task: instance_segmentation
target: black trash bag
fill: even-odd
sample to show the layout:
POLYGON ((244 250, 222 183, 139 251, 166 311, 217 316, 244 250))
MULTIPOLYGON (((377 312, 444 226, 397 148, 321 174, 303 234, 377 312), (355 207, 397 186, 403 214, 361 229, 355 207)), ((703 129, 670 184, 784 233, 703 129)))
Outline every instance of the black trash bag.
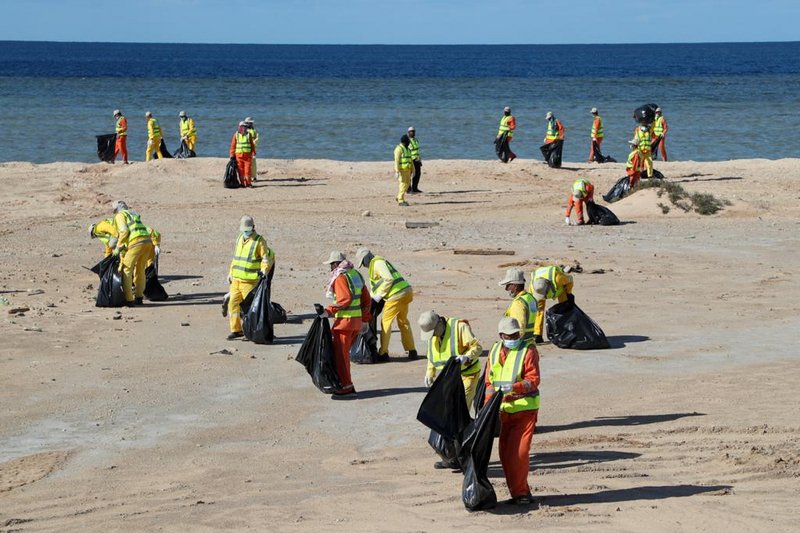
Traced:
POLYGON ((496 154, 499 159, 504 162, 508 162, 509 158, 509 152, 510 152, 508 140, 508 133, 507 131, 496 137, 494 142, 496 154))
POLYGON ((615 225, 619 225, 620 223, 619 219, 611 210, 604 206, 599 205, 592 201, 593 202, 586 202, 588 220, 588 224, 594 224, 606 226, 615 225))
POLYGON ((641 172, 641 177, 645 179, 658 179, 662 180, 665 178, 663 174, 659 171, 657 169, 653 169, 652 175, 647 173, 646 169, 641 172))
POLYGON ((488 360, 487 364, 484 368, 484 370, 481 374, 480 380, 477 384, 475 394, 473 401, 473 411, 477 414, 483 406, 485 402, 485 397, 486 385, 485 383, 486 373, 488 370, 488 360))
POLYGON ((608 192, 602 197, 606 202, 611 203, 618 201, 630 193, 630 180, 628 176, 624 176, 617 181, 608 192))
POLYGON ((271 344, 274 340, 274 332, 270 314, 270 283, 268 278, 261 278, 256 286, 250 291, 241 304, 240 311, 240 315, 242 319, 242 331, 246 339, 257 344, 271 344))
POLYGON ((460 458, 461 450, 461 446, 460 441, 446 438, 435 431, 431 430, 428 441, 428 443, 439 456, 443 462, 449 465, 452 469, 457 470, 461 468, 460 458))
POLYGON ((158 280, 158 274, 157 261, 147 267, 145 271, 146 283, 144 292, 144 296, 150 301, 164 301, 168 299, 168 294, 158 280))
POLYGON ((470 512, 494 507, 497 502, 496 494, 492 485, 488 478, 488 467, 490 459, 495 435, 499 425, 499 411, 503 396, 503 392, 497 391, 483 407, 472 424, 468 427, 464 435, 460 460, 464 477, 462 485, 462 499, 465 506, 470 512))
POLYGON ((658 106, 655 104, 647 104, 635 109, 633 113, 633 117, 635 121, 639 124, 644 125, 650 124, 654 121, 655 117, 655 110, 658 106))
POLYGON ((162 158, 173 158, 172 154, 169 151, 167 147, 163 138, 162 137, 160 144, 158 152, 160 153, 162 158))
POLYGON ((453 357, 448 360, 441 373, 434 382, 422 402, 417 414, 417 420, 426 426, 448 439, 460 440, 463 432, 471 420, 468 408, 465 399, 465 392, 463 382, 461 378, 461 366, 457 359, 453 357))
POLYGON ((554 168, 561 168, 563 145, 563 140, 559 140, 540 146, 540 150, 549 167, 554 168))
POLYGON ((596 141, 592 141, 593 147, 594 160, 599 163, 604 163, 617 162, 614 158, 610 156, 604 156, 601 152, 599 143, 596 141))
POLYGON ((546 326, 548 338, 552 343, 560 348, 565 348, 582 350, 610 348, 607 338, 601 328, 575 304, 574 295, 570 294, 566 302, 558 303, 546 311, 546 326))
POLYGON ((288 316, 286 311, 279 303, 271 301, 270 304, 270 319, 273 325, 276 324, 285 324, 288 320, 288 316))
POLYGON ((369 327, 365 333, 359 333, 356 337, 351 347, 349 355, 350 361, 357 364, 371 364, 376 362, 378 354, 377 348, 376 335, 369 327))
POLYGON ((108 134, 104 135, 100 135, 96 136, 97 142, 97 155, 100 160, 106 162, 113 162, 115 158, 114 156, 116 141, 116 134, 108 134))
POLYGON ((90 270, 99 274, 100 282, 96 299, 96 307, 122 307, 125 303, 124 293, 122 289, 122 274, 119 270, 120 262, 119 256, 112 255, 103 259, 94 267, 90 270))
POLYGON ((185 141, 181 141, 181 144, 179 148, 173 155, 174 158, 183 159, 196 157, 196 153, 193 150, 189 149, 185 141))
POLYGON ((328 319, 317 316, 314 321, 295 359, 304 366, 316 387, 324 393, 330 394, 342 388, 341 383, 333 363, 333 340, 328 319))
POLYGON ((224 187, 233 189, 241 187, 239 181, 237 167, 235 159, 231 159, 228 163, 225 170, 224 179, 224 187))

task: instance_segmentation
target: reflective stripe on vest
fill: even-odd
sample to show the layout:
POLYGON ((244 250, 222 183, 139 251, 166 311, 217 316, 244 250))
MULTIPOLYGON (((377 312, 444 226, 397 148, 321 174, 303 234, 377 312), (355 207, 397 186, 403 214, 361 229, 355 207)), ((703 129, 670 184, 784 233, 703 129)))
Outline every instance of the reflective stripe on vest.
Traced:
POLYGON ((124 117, 121 117, 117 120, 116 125, 116 132, 118 136, 127 136, 127 122, 124 117), (125 126, 123 129, 123 120, 125 120, 125 126))
POLYGON ((651 151, 651 139, 649 131, 646 127, 637 128, 635 138, 639 141, 638 148, 641 152, 645 154, 651 151))
POLYGON ((597 138, 603 138, 604 135, 602 118, 598 115, 593 122, 592 133, 592 137, 597 138))
POLYGON ((161 130, 157 120, 154 118, 150 118, 149 120, 149 124, 152 124, 152 129, 154 138, 155 137, 160 137, 161 135, 161 130))
MULTIPOLYGON (((335 318, 359 318, 362 316, 361 305, 361 296, 364 285, 363 279, 356 269, 352 268, 341 274, 345 276, 352 299, 348 307, 344 309, 340 310, 335 313, 335 318)), ((338 299, 334 292, 334 299, 338 299)))
POLYGON ((190 118, 182 119, 180 123, 180 132, 182 137, 185 136, 196 133, 194 126, 194 121, 190 118))
POLYGON ((556 140, 559 138, 559 134, 558 129, 555 118, 548 120, 547 130, 546 135, 546 140, 556 140))
POLYGON ((510 129, 508 124, 513 117, 510 115, 501 117, 498 133, 499 136, 503 133, 508 132, 508 137, 512 137, 513 133, 510 129))
POLYGON ((244 133, 244 134, 237 132, 236 135, 236 140, 235 153, 249 153, 252 151, 251 142, 251 137, 249 133, 244 133))
MULTIPOLYGON (((525 339, 532 338, 534 334, 534 329, 537 311, 537 303, 533 295, 527 292, 524 292, 517 295, 512 302, 521 301, 526 309, 526 322, 523 326, 523 338, 525 339)), ((510 316, 509 312, 512 306, 510 305, 505 314, 505 316, 510 316)))
POLYGON ((627 159, 626 166, 627 169, 633 169, 637 171, 639 170, 639 164, 635 165, 633 164, 634 159, 638 154, 639 153, 638 148, 631 151, 627 159))
POLYGON ((654 124, 653 132, 655 136, 662 136, 664 132, 664 116, 660 116, 656 118, 654 124))
POLYGON ((579 179, 574 182, 572 186, 573 196, 585 197, 587 192, 587 181, 584 179, 579 179))
POLYGON ((401 151, 399 166, 400 169, 408 169, 413 167, 412 159, 411 150, 401 144, 399 144, 401 151))
POLYGON ((128 244, 132 243, 137 240, 145 237, 149 239, 149 233, 145 225, 141 221, 140 215, 134 212, 127 210, 123 210, 122 213, 125 218, 129 233, 128 238, 128 244))
MULTIPOLYGON (((450 358, 458 356, 458 340, 457 331, 461 320, 453 318, 447 319, 445 330, 440 341, 435 335, 429 339, 427 353, 429 362, 436 368, 440 369, 445 366, 450 358), (439 340, 438 347, 434 344, 434 340, 439 340)), ((462 375, 472 375, 480 371, 479 359, 461 366, 461 371, 462 375)))
POLYGON ((245 242, 244 236, 240 234, 237 239, 234 257, 232 263, 231 269, 233 277, 246 280, 256 280, 261 269, 261 265, 263 258, 256 256, 259 243, 263 242, 263 238, 259 234, 255 234, 245 242))
POLYGON ((410 138, 410 144, 411 156, 413 160, 418 160, 420 159, 419 154, 419 141, 415 138, 410 138))
POLYGON ((556 285, 556 277, 557 273, 563 274, 563 270, 558 266, 550 266, 537 269, 532 277, 531 286, 533 285, 533 281, 540 278, 548 280, 550 283, 550 287, 546 296, 547 299, 553 299, 558 297, 565 291, 565 287, 556 285))
MULTIPOLYGON (((496 342, 490 351, 489 360, 489 379, 494 389, 507 385, 511 385, 522 380, 522 371, 524 359, 529 346, 528 342, 523 342, 517 349, 509 350, 504 363, 500 364, 500 350, 503 342, 496 342)), ((526 393, 520 394, 509 393, 505 395, 501 404, 500 410, 507 413, 514 413, 522 411, 540 409, 540 397, 538 389, 526 393)))
POLYGON ((393 278, 392 285, 387 294, 386 299, 411 286, 394 267, 392 264, 382 257, 377 256, 370 262, 369 271, 369 275, 371 290, 374 295, 384 282, 383 278, 374 275, 374 269, 377 261, 382 261, 385 263, 393 278))

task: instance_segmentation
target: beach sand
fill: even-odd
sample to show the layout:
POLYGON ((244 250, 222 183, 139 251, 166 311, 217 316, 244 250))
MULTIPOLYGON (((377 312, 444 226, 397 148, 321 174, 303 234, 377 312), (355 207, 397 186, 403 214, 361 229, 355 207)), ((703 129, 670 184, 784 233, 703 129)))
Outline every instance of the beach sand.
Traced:
MULTIPOLYGON (((501 530, 680 531, 791 531, 800 523, 800 419, 798 354, 800 249, 800 160, 655 163, 658 169, 691 192, 710 192, 732 204, 713 216, 662 210, 654 190, 645 190, 610 206, 624 223, 617 227, 566 227, 563 212, 572 180, 587 176, 603 194, 623 172, 623 164, 566 164, 558 171, 536 161, 424 161, 423 195, 409 196, 410 208, 396 207, 392 163, 259 160, 259 180, 253 190, 223 190, 224 159, 199 158, 129 165, 0 163, 0 294, 10 302, 0 308, 0 531, 453 531, 501 530), (539 506, 525 510, 502 503, 490 512, 468 513, 461 502, 461 475, 431 468, 436 458, 415 415, 423 394, 424 361, 405 361, 397 332, 392 338, 393 362, 352 368, 359 400, 335 401, 317 391, 294 356, 309 326, 314 302, 323 302, 328 270, 321 263, 334 248, 351 255, 364 244, 390 259, 415 287, 412 320, 427 309, 469 320, 487 350, 508 300, 498 282, 510 264, 529 270, 538 262, 580 263, 584 271, 575 275, 576 302, 607 332, 612 349, 582 353, 541 344, 542 400, 529 480, 539 506), (86 269, 101 257, 102 246, 88 237, 89 224, 109 215, 109 201, 122 198, 163 236, 160 270, 171 300, 134 309, 95 309, 97 277, 86 269), (229 330, 219 311, 240 216, 250 213, 278 255, 272 298, 304 322, 276 326, 277 342, 272 347, 224 340, 229 330), (514 250, 515 256, 454 255, 456 247, 514 250), (438 221, 431 229, 405 229, 405 221, 438 221)), ((509 497, 495 447, 489 473, 501 501, 509 497)))

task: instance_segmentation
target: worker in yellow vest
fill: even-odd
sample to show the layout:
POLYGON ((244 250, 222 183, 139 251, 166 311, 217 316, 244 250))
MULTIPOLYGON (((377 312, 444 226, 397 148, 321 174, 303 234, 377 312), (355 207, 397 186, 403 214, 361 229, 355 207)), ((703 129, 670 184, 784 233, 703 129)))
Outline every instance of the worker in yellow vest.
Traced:
POLYGON ((496 148, 496 152, 500 160, 504 163, 512 161, 516 158, 516 154, 510 149, 510 143, 513 138, 516 125, 515 118, 511 113, 511 108, 507 105, 503 110, 503 116, 501 117, 498 131, 495 142, 496 148))
POLYGON ((187 148, 192 151, 196 151, 196 140, 197 132, 195 122, 193 118, 188 116, 185 111, 180 111, 179 114, 180 130, 181 140, 186 143, 187 148))
POLYGON ((537 304, 537 314, 534 329, 534 338, 536 343, 542 343, 544 338, 542 336, 545 313, 546 300, 557 300, 559 303, 567 301, 569 294, 572 294, 574 284, 572 276, 567 274, 562 267, 553 265, 541 267, 532 272, 529 291, 536 300, 537 304))
POLYGON ((254 125, 254 119, 248 116, 243 120, 253 141, 253 149, 251 161, 251 176, 253 182, 257 181, 257 154, 256 154, 260 139, 259 134, 254 125))
POLYGON ((468 408, 472 406, 480 371, 479 357, 482 353, 482 348, 472 331, 468 321, 455 318, 450 318, 438 315, 435 311, 428 311, 421 314, 418 321, 422 340, 427 342, 427 357, 428 361, 424 381, 425 387, 430 387, 436 378, 438 373, 447 363, 450 358, 457 357, 461 367, 461 374, 465 392, 465 398, 468 408))
POLYGON ((651 148, 652 130, 650 125, 639 125, 634 130, 633 138, 638 142, 637 146, 642 158, 642 167, 646 169, 646 177, 651 178, 653 175, 653 162, 651 148))
POLYGON ((422 165, 420 154, 419 142, 416 136, 415 128, 412 126, 408 128, 407 132, 410 142, 409 147, 411 151, 413 166, 412 181, 409 193, 419 193, 423 191, 418 188, 422 173, 421 169, 422 165))
POLYGON ((146 226, 146 230, 150 236, 153 247, 152 253, 148 257, 146 263, 146 268, 149 268, 155 261, 160 254, 160 250, 161 236, 160 232, 154 228, 146 226))
POLYGON ((255 145, 253 139, 245 122, 241 121, 233 135, 230 146, 230 155, 231 159, 236 161, 239 180, 242 187, 252 187, 252 182, 251 178, 252 174, 252 157, 255 150, 255 145))
POLYGON ((587 179, 579 178, 573 183, 570 196, 568 199, 568 205, 565 214, 565 224, 571 225, 570 217, 574 205, 577 217, 577 225, 582 225, 585 223, 584 218, 584 204, 588 202, 593 202, 594 186, 587 179))
POLYGON ((246 215, 241 218, 239 228, 240 233, 236 241, 234 255, 230 265, 228 277, 229 289, 228 315, 230 328, 230 333, 226 339, 231 340, 243 337, 240 310, 241 303, 255 287, 261 278, 268 277, 268 282, 271 282, 271 276, 274 270, 275 260, 275 253, 267 244, 265 239, 255 231, 255 226, 253 217, 246 215))
POLYGON ((591 132, 591 142, 589 160, 590 163, 595 161, 595 144, 597 145, 598 151, 603 140, 604 136, 602 116, 600 116, 597 108, 594 107, 590 110, 593 117, 591 132))
POLYGON ((411 183, 411 176, 413 169, 413 162, 412 153, 410 147, 410 139, 408 135, 403 135, 400 140, 400 144, 397 145, 394 151, 394 165, 396 176, 399 182, 397 200, 398 205, 404 207, 409 205, 405 200, 405 195, 411 183))
POLYGON ((535 324, 537 316, 537 303, 533 296, 525 290, 525 280, 523 271, 517 268, 507 269, 505 276, 499 283, 500 286, 504 287, 511 297, 512 301, 507 308, 504 316, 516 319, 518 323, 522 325, 522 335, 523 339, 532 341, 534 337, 535 324))
POLYGON ((552 112, 548 111, 546 114, 547 128, 544 140, 545 144, 551 144, 557 141, 563 141, 565 138, 565 129, 562 122, 554 116, 552 112))
POLYGON ((659 148, 660 148, 663 161, 668 161, 665 145, 665 137, 668 131, 668 125, 662 113, 662 109, 658 106, 655 111, 655 120, 654 120, 652 133, 653 157, 657 160, 659 148))
POLYGON ((410 323, 408 319, 408 308, 413 299, 413 290, 410 284, 396 269, 389 261, 382 257, 376 256, 367 248, 362 248, 357 251, 356 258, 356 266, 368 267, 368 276, 373 304, 373 314, 378 311, 379 305, 383 301, 381 325, 380 344, 377 362, 389 362, 389 347, 392 331, 392 324, 396 319, 401 338, 402 344, 410 359, 415 360, 418 356, 410 323))
POLYGON ((127 120, 119 109, 113 111, 115 122, 116 141, 115 144, 114 161, 116 161, 118 155, 122 154, 124 164, 129 164, 127 146, 127 132, 128 128, 127 124, 127 120))
POLYGON ((518 505, 530 505, 533 501, 528 482, 530 449, 532 439, 538 418, 540 403, 539 387, 540 381, 539 355, 534 343, 523 340, 520 325, 515 318, 503 317, 498 324, 499 341, 492 346, 486 365, 485 380, 486 401, 498 390, 504 392, 500 408, 500 433, 498 445, 499 455, 511 497, 511 503, 518 505))
POLYGON ((151 112, 147 111, 145 114, 147 129, 148 139, 146 147, 146 161, 150 161, 155 154, 159 159, 162 159, 161 148, 162 133, 158 121, 153 116, 151 112))
POLYGON ((139 214, 131 211, 124 201, 119 200, 112 203, 112 207, 114 214, 114 225, 117 232, 117 243, 112 253, 121 257, 122 285, 123 291, 127 305, 142 305, 145 286, 145 272, 147 260, 153 252, 153 244, 147 228, 142 222, 139 214), (132 289, 135 285, 135 295, 132 289))
POLYGON ((106 218, 90 226, 90 239, 98 238, 104 245, 104 257, 107 257, 111 255, 116 247, 118 234, 113 218, 106 218))

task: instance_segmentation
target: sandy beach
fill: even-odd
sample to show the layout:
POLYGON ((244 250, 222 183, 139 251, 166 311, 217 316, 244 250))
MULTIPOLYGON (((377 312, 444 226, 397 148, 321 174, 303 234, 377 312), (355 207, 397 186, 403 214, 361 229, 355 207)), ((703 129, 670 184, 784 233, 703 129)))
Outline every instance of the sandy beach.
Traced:
MULTIPOLYGON (((226 190, 221 185, 225 159, 199 158, 124 165, 0 163, 0 295, 9 302, 0 309, 0 531, 529 531, 533 529, 600 531, 795 531, 800 520, 800 364, 798 358, 800 247, 800 159, 655 163, 665 176, 691 192, 709 192, 731 204, 710 217, 673 208, 664 215, 655 189, 643 190, 610 206, 624 224, 614 227, 565 227, 563 212, 572 181, 586 176, 602 194, 624 173, 624 164, 565 164, 554 170, 539 161, 425 161, 421 195, 409 196, 410 208, 397 207, 392 162, 355 163, 320 160, 258 160, 259 180, 253 190, 226 190), (509 300, 497 283, 511 264, 529 271, 542 262, 582 266, 575 276, 576 302, 604 329, 612 349, 584 353, 541 344, 542 401, 528 478, 538 505, 527 510, 503 504, 488 512, 468 513, 461 502, 461 474, 432 469, 436 456, 426 443, 428 430, 414 419, 423 394, 424 361, 406 361, 395 332, 392 363, 352 367, 358 400, 337 402, 319 392, 294 357, 310 325, 315 301, 323 303, 328 273, 321 263, 334 248, 351 255, 363 245, 389 258, 414 286, 413 321, 426 309, 469 320, 486 350, 496 339, 496 325, 509 300), (98 278, 88 270, 102 255, 101 243, 88 239, 89 224, 110 215, 109 202, 122 198, 163 236, 160 272, 170 300, 122 310, 94 308, 98 278), (272 298, 284 306, 295 322, 277 326, 275 346, 225 341, 229 329, 219 310, 241 215, 249 213, 278 256, 272 298), (457 248, 514 250, 514 256, 454 255, 457 248), (406 221, 439 223, 426 229, 406 229, 406 221)), ((495 448, 489 473, 500 501, 509 497, 495 448)))

